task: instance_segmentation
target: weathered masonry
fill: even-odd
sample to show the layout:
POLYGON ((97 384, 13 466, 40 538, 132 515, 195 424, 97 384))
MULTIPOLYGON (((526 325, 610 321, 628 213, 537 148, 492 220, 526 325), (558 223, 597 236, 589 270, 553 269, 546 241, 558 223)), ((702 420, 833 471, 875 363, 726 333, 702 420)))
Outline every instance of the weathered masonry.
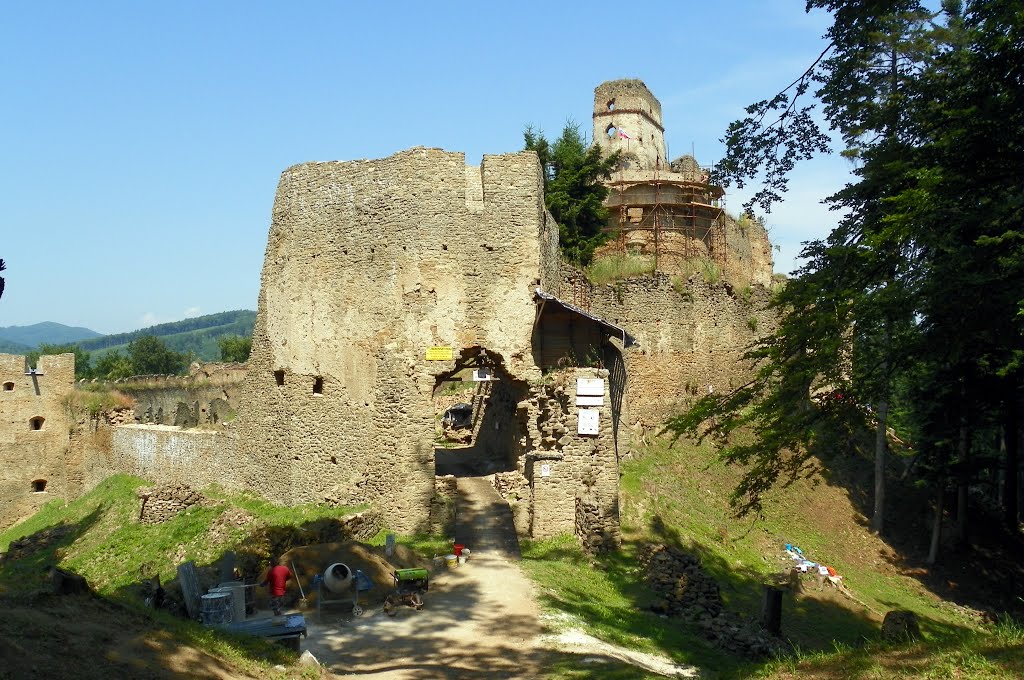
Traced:
POLYGON ((0 354, 0 476, 0 518, 8 518, 0 527, 34 512, 53 497, 68 497, 68 468, 66 461, 70 432, 66 401, 74 387, 74 354, 41 356, 36 367, 29 367, 24 357, 19 355, 0 354))
POLYGON ((641 80, 624 79, 604 82, 594 89, 593 138, 606 154, 620 152, 622 161, 607 183, 610 191, 606 204, 610 211, 607 229, 613 239, 603 252, 615 249, 653 256, 657 270, 673 273, 684 272, 696 261, 708 261, 735 283, 770 285, 772 278, 771 244, 762 225, 746 218, 737 223, 724 210, 724 189, 711 183, 711 169, 699 165, 693 156, 682 155, 669 162, 660 102, 641 80))
MULTIPOLYGON (((445 381, 469 368, 485 368, 493 378, 480 386, 481 423, 473 446, 459 455, 480 457, 486 469, 520 477, 528 492, 516 516, 521 532, 536 536, 579 530, 600 533, 596 540, 617 541, 618 475, 613 396, 625 377, 580 360, 582 356, 617 356, 629 338, 622 330, 556 300, 560 281, 556 226, 544 208, 540 165, 534 153, 485 156, 480 167, 468 167, 462 154, 418 147, 380 160, 302 164, 285 170, 277 191, 263 271, 253 347, 235 428, 243 484, 279 502, 330 500, 348 504, 372 502, 385 508, 389 525, 404 532, 427 528, 436 475, 434 395, 445 381), (577 383, 594 392, 577 401, 577 383)), ((623 366, 620 358, 603 365, 623 366)))

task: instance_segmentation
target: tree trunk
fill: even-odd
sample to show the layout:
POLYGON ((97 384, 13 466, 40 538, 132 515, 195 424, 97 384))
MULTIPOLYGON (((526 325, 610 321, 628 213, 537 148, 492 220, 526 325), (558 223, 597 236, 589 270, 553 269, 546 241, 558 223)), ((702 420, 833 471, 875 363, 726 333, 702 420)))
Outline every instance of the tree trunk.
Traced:
POLYGON ((1020 439, 1016 391, 1013 391, 1004 404, 1004 414, 1003 437, 1005 448, 1005 467, 1003 497, 1004 519, 1006 524, 1011 531, 1016 531, 1019 519, 1018 515, 1019 445, 1020 439))
POLYGON ((889 404, 887 397, 879 401, 877 415, 878 421, 876 430, 874 479, 875 483, 874 496, 874 510, 871 522, 871 530, 881 535, 884 525, 885 477, 887 446, 887 419, 889 404))
POLYGON ((938 552, 940 544, 942 523, 944 507, 944 489, 942 484, 939 484, 935 505, 935 515, 933 525, 929 551, 926 562, 930 566, 934 566, 937 560, 938 552))
POLYGON ((966 415, 966 406, 961 406, 962 412, 960 425, 958 446, 959 468, 957 492, 957 514, 956 537, 957 547, 961 549, 967 548, 969 543, 968 520, 968 492, 971 478, 970 453, 970 433, 966 415))

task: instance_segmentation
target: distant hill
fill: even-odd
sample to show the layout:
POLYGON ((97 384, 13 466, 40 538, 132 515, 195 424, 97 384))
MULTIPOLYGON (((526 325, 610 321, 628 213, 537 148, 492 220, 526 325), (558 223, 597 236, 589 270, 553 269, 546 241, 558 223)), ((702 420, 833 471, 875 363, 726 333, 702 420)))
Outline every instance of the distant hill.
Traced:
POLYGON ((186 319, 181 321, 161 324, 127 333, 108 335, 81 341, 75 344, 97 357, 112 351, 126 351, 128 343, 147 335, 157 336, 172 350, 184 353, 192 352, 202 361, 217 361, 220 357, 218 341, 221 337, 235 335, 246 337, 252 336, 256 313, 250 310, 236 310, 186 319))
POLYGON ((70 327, 59 323, 47 321, 27 326, 18 326, 0 327, 0 347, 4 346, 3 341, 22 346, 16 351, 24 351, 35 348, 41 344, 61 344, 76 343, 83 340, 102 337, 100 333, 86 328, 78 327, 70 327))

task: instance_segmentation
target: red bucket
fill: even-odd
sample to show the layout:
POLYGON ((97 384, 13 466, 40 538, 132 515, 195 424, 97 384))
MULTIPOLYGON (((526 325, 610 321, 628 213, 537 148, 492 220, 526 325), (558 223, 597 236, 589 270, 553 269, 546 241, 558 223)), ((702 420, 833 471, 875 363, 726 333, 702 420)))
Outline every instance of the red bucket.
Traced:
POLYGON ((457 556, 455 557, 460 557, 465 546, 462 544, 455 543, 453 546, 453 553, 457 556))

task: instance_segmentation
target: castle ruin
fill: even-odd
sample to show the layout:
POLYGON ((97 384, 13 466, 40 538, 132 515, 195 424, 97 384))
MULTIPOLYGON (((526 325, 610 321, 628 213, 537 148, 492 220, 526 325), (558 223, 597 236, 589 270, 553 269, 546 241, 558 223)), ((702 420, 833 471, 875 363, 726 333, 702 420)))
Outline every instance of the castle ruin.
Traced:
POLYGON ((595 90, 594 136, 608 151, 623 150, 625 160, 610 182, 609 249, 655 255, 654 274, 599 286, 559 259, 558 227, 544 207, 541 168, 533 152, 485 156, 479 166, 466 166, 464 154, 417 147, 383 159, 301 164, 284 170, 276 193, 263 268, 251 357, 244 375, 235 367, 193 389, 183 382, 155 379, 140 393, 132 423, 60 419, 61 401, 73 388, 73 367, 66 358, 42 357, 39 368, 52 383, 41 402, 21 357, 2 357, 0 381, 14 385, 16 397, 0 392, 5 465, 4 490, 13 501, 0 508, 0 527, 38 506, 37 480, 51 480, 45 489, 69 498, 117 471, 161 481, 251 491, 281 503, 322 502, 379 507, 391 529, 412 533, 438 526, 438 498, 451 492, 451 473, 493 474, 496 488, 509 500, 519 534, 537 538, 570 532, 598 551, 618 543, 618 463, 631 442, 707 391, 728 389, 750 375, 743 351, 775 322, 765 307, 771 275, 770 245, 760 224, 740 225, 723 211, 721 189, 710 184, 703 168, 682 158, 667 165, 660 103, 639 80, 605 82, 595 90), (463 379, 473 382, 471 445, 453 449, 437 445, 438 402, 446 385, 463 379), (695 258, 708 258, 721 266, 722 280, 711 282, 684 267, 695 258), (29 427, 43 405, 47 454, 38 456, 39 433, 29 427))

